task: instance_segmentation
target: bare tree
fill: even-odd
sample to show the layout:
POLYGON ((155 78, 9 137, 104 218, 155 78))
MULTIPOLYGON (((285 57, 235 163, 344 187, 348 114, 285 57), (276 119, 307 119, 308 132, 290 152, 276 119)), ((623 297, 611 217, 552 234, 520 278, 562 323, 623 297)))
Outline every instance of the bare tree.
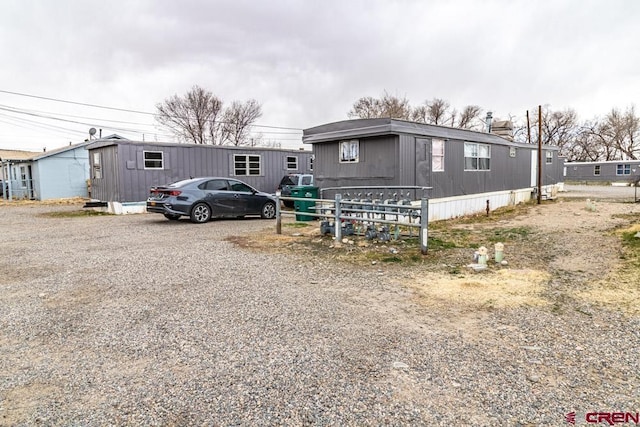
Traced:
POLYGON ((222 121, 223 111, 222 107, 223 103, 220 99, 216 98, 211 102, 212 106, 212 112, 209 121, 208 125, 209 139, 210 143, 214 145, 221 145, 225 143, 226 137, 222 121))
POLYGON ((390 95, 386 91, 380 101, 382 111, 385 117, 387 117, 405 120, 409 120, 411 115, 411 107, 406 97, 400 98, 390 95))
POLYGON ((355 102, 352 109, 348 113, 348 117, 353 118, 360 118, 364 119, 373 118, 393 118, 405 120, 410 120, 412 111, 410 104, 406 97, 402 98, 391 95, 386 90, 381 98, 364 97, 355 102))
POLYGON ((418 122, 437 125, 447 125, 449 121, 453 126, 455 119, 456 111, 451 109, 451 106, 448 101, 439 98, 435 98, 430 101, 426 101, 421 105, 412 110, 411 119, 418 122))
POLYGON ((601 127, 601 131, 614 147, 620 152, 621 156, 635 161, 640 155, 640 119, 635 113, 635 109, 632 105, 624 113, 614 107, 605 117, 601 127))
POLYGON ((249 137, 251 125, 262 115, 261 105, 256 100, 252 99, 242 103, 236 100, 225 111, 223 117, 223 124, 224 134, 231 145, 239 146, 240 145, 251 145, 251 141, 249 137))
POLYGON ((415 122, 471 129, 475 129, 482 110, 478 105, 468 105, 459 113, 447 100, 435 98, 413 108, 406 97, 401 98, 391 95, 386 90, 381 98, 363 97, 356 101, 348 114, 348 118, 380 118, 384 117, 415 121, 415 122))
MULTIPOLYGON (((240 145, 250 145, 253 141, 249 138, 251 125, 262 115, 261 105, 255 100, 250 100, 244 103, 235 101, 227 109, 223 109, 223 101, 205 89, 196 85, 183 96, 175 95, 156 105, 158 113, 155 118, 162 124, 170 128, 180 140, 200 144, 206 144, 221 145, 225 144, 240 145)), ((259 139, 254 138, 253 143, 258 145, 259 139)))
POLYGON ((184 141, 189 141, 199 144, 203 144, 212 143, 210 128, 222 110, 222 101, 210 92, 196 85, 183 96, 175 95, 156 105, 158 113, 156 118, 159 122, 172 130, 177 137, 184 141))
MULTIPOLYGON (((560 155, 569 158, 574 157, 576 152, 585 153, 574 146, 578 137, 582 131, 578 121, 576 112, 572 109, 567 109, 563 111, 552 111, 547 104, 542 110, 542 144, 558 146, 560 155)), ((537 143, 538 139, 539 118, 537 113, 530 115, 530 125, 531 143, 537 143)), ((526 124, 517 125, 514 134, 515 141, 529 143, 526 124)), ((538 111, 537 107, 529 111, 538 111)), ((589 139, 583 138, 584 143, 589 139)))
POLYGON ((427 103, 427 123, 438 125, 443 125, 449 118, 451 114, 449 102, 439 98, 434 98, 432 101, 427 103))
POLYGON ((476 105, 466 105, 458 117, 457 127, 465 129, 473 129, 477 126, 475 122, 479 120, 482 113, 482 109, 476 105))
POLYGON ((543 140, 545 144, 554 145, 558 146, 562 148, 564 145, 569 144, 577 132, 578 128, 576 111, 570 109, 563 111, 547 111, 543 116, 542 130, 543 132, 543 140))
POLYGON ((379 100, 375 99, 369 96, 367 97, 363 97, 354 103, 353 107, 348 113, 348 118, 358 118, 363 119, 376 118, 381 117, 380 106, 379 100))
POLYGON ((606 139, 602 132, 602 126, 598 119, 594 118, 593 120, 584 122, 581 126, 579 131, 575 137, 573 143, 564 145, 563 155, 570 161, 585 161, 614 160, 617 155, 617 151, 606 139))
POLYGON ((414 108, 412 111, 411 115, 410 120, 421 123, 426 123, 427 121, 427 108, 424 104, 414 108))

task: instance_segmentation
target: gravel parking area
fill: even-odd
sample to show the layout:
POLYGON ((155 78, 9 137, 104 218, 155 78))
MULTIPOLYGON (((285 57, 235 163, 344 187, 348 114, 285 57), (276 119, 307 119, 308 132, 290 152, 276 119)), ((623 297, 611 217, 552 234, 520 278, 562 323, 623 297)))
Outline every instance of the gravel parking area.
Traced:
POLYGON ((50 217, 47 212, 78 211, 80 206, 33 205, 0 206, 3 249, 0 261, 0 425, 180 425, 496 425, 543 426, 564 424, 567 412, 640 412, 640 318, 601 308, 560 312, 532 306, 466 311, 421 305, 412 289, 401 284, 420 271, 391 266, 352 266, 298 254, 252 251, 225 241, 227 236, 261 231, 275 222, 257 219, 216 221, 197 226, 185 220, 174 222, 152 214, 120 216, 50 217))
POLYGON ((591 185, 571 185, 565 184, 565 193, 562 193, 563 197, 572 198, 590 198, 600 200, 612 200, 625 202, 631 202, 635 200, 640 200, 640 188, 636 188, 632 186, 591 185))

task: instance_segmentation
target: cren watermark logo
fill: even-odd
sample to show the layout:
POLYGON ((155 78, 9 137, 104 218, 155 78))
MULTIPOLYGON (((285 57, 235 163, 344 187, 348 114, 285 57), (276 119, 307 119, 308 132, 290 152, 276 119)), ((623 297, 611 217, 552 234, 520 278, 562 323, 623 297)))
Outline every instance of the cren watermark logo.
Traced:
MULTIPOLYGON (((628 424, 632 423, 636 425, 640 424, 640 412, 587 412, 584 416, 584 421, 589 424, 603 424, 612 426, 618 424, 628 424)), ((565 421, 570 424, 575 425, 578 417, 575 411, 565 414, 565 421)))

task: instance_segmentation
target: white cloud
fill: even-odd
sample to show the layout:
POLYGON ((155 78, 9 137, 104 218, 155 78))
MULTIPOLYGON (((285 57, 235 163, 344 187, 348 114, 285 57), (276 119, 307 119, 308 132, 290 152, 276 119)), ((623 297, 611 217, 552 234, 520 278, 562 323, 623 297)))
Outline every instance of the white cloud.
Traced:
MULTIPOLYGON (((501 117, 511 114, 522 117, 527 108, 548 104, 557 109, 574 108, 584 120, 635 103, 640 92, 640 59, 634 53, 634 44, 639 38, 640 2, 617 0, 611 2, 567 0, 534 2, 516 1, 332 1, 317 2, 295 1, 103 1, 59 0, 55 2, 35 1, 3 1, 0 12, 0 53, 5 60, 0 68, 1 90, 151 112, 160 100, 199 84, 227 101, 255 98, 263 104, 262 124, 302 128, 347 118, 346 113, 360 96, 380 96, 384 90, 409 98, 414 105, 435 97, 445 98, 458 108, 475 103, 501 117)), ((0 110, 0 148, 56 146, 80 139, 86 126, 59 125, 76 129, 79 133, 38 129, 33 123, 23 123, 20 129, 0 110)), ((78 107, 0 93, 0 105, 69 113, 100 118, 153 123, 149 117, 78 107)))

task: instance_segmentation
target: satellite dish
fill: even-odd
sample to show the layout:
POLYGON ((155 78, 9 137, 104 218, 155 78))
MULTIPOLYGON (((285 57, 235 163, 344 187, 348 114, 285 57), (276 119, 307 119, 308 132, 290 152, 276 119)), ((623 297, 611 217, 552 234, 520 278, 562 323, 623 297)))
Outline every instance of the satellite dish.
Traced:
POLYGON ((92 128, 89 129, 89 133, 92 137, 93 136, 96 134, 96 129, 92 127, 92 128))

